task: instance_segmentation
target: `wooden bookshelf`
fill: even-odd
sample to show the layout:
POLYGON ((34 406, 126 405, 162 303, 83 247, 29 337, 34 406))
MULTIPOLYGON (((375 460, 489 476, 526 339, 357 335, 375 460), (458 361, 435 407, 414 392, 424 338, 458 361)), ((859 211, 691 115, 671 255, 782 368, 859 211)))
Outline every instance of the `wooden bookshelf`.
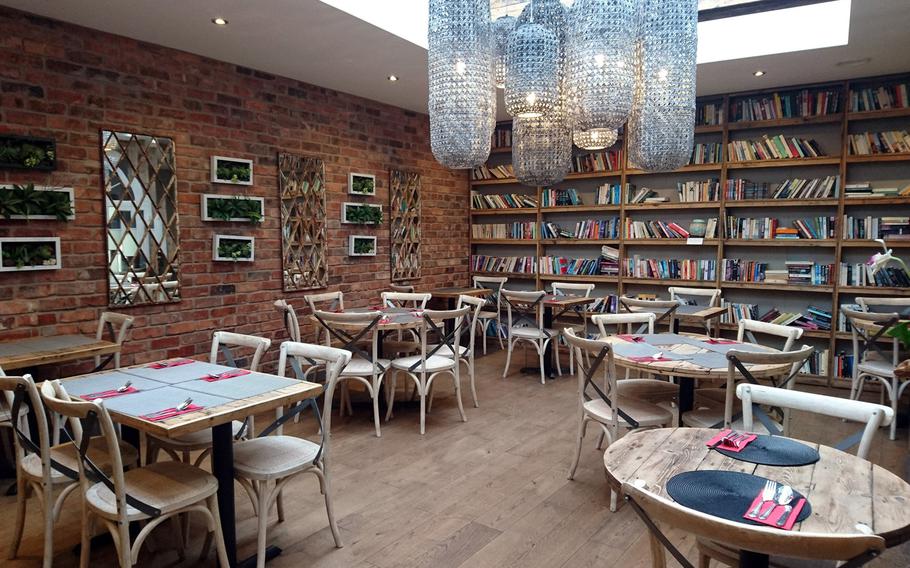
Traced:
POLYGON ((838 243, 838 239, 810 239, 800 238, 798 239, 724 239, 723 243, 730 246, 769 247, 814 247, 831 248, 836 247, 838 243))
MULTIPOLYGON (((844 239, 840 242, 842 247, 855 248, 873 248, 880 252, 881 244, 873 240, 848 239, 844 239)), ((910 247, 910 240, 886 240, 885 243, 888 248, 903 248, 910 247)))
POLYGON ((475 216, 504 215, 521 214, 537 214, 538 208, 526 208, 507 208, 485 209, 472 209, 471 214, 475 216))
POLYGON ((846 159, 847 163, 872 163, 895 162, 901 162, 910 161, 910 153, 882 153, 884 154, 861 155, 848 155, 846 159))
POLYGON ((801 166, 840 165, 842 160, 838 157, 824 156, 826 157, 795 158, 785 159, 753 160, 747 161, 730 160, 726 164, 727 169, 744 169, 767 168, 788 167, 801 166))
POLYGON ((903 197, 879 197, 845 198, 844 203, 845 207, 854 206, 881 205, 906 205, 910 199, 910 197, 905 196, 903 197))
POLYGON ((564 274, 560 275, 552 274, 540 274, 540 280, 547 281, 587 282, 602 283, 614 283, 618 282, 618 276, 598 275, 570 275, 564 274))
POLYGON ((910 108, 897 108, 895 109, 890 109, 856 112, 847 112, 847 121, 854 121, 873 120, 895 118, 910 116, 910 108))
POLYGON ((625 205, 624 208, 627 211, 635 211, 642 210, 649 211, 657 209, 666 210, 701 209, 718 209, 720 206, 720 201, 707 201, 703 202, 670 202, 652 203, 630 204, 625 205))
POLYGON ((834 286, 810 285, 800 285, 785 283, 757 282, 745 282, 721 281, 720 288, 756 290, 798 291, 804 292, 823 293, 833 293, 834 286))
POLYGON ((620 278, 623 283, 634 284, 659 285, 690 287, 717 288, 717 284, 715 280, 695 280, 673 279, 641 278, 628 277, 624 276, 620 278))
POLYGON ((540 210, 543 213, 553 213, 598 212, 619 212, 621 209, 621 205, 573 205, 569 206, 555 206, 541 207, 540 210))
POLYGON ((837 123, 841 123, 843 119, 843 113, 830 114, 804 117, 785 118, 768 120, 729 122, 728 131, 734 131, 754 129, 775 129, 783 127, 787 127, 807 125, 837 123))
POLYGON ((626 239, 622 242, 628 246, 674 246, 678 247, 693 246, 717 246, 721 241, 718 239, 703 239, 702 243, 698 244, 689 244, 685 238, 651 238, 649 239, 626 239))
POLYGON ((581 239, 560 238, 556 239, 541 239, 539 242, 544 245, 611 245, 609 246, 618 245, 622 242, 618 239, 581 239))
POLYGON ((501 245, 524 246, 536 246, 537 243, 537 239, 472 239, 470 244, 485 245, 501 245))
POLYGON ((754 200, 724 200, 724 204, 726 208, 758 208, 781 207, 836 207, 840 202, 836 199, 756 199, 754 200))

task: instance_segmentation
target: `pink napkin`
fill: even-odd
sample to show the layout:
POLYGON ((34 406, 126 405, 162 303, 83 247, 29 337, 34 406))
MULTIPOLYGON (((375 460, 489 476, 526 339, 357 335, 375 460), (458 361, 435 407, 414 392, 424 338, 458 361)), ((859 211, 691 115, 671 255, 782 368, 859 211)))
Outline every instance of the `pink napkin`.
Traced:
POLYGON ((667 358, 661 355, 660 357, 646 356, 637 356, 625 357, 628 359, 635 362, 645 363, 650 362, 665 362, 674 361, 674 359, 667 358))
POLYGON ((738 453, 743 450, 746 446, 757 438, 757 434, 749 434, 743 438, 738 438, 734 441, 725 440, 721 441, 725 436, 731 433, 731 430, 727 429, 721 431, 705 444, 708 446, 714 448, 719 448, 731 452, 738 453))
POLYGON ((143 419, 154 422, 166 420, 180 415, 197 411, 204 409, 204 407, 192 404, 183 410, 179 410, 175 407, 169 408, 158 412, 140 416, 143 419))
POLYGON ((748 513, 762 501, 761 490, 742 517, 746 519, 784 530, 791 530, 795 524, 800 513, 806 502, 806 498, 801 498, 793 505, 786 522, 782 526, 778 526, 777 522, 785 512, 785 506, 778 505, 773 502, 768 502, 763 505, 759 513, 758 517, 749 517, 748 513), (766 519, 761 519, 762 513, 767 512, 769 508, 773 509, 766 519))
POLYGON ((252 372, 248 370, 238 369, 231 371, 227 371, 223 373, 212 374, 202 377, 202 380, 209 382, 216 382, 222 380, 233 378, 249 374, 252 372))
POLYGON ((712 344, 739 344, 740 342, 734 340, 720 339, 711 338, 706 340, 705 339, 705 343, 712 344))
POLYGON ((633 342, 640 343, 644 342, 644 338, 638 335, 620 334, 616 336, 625 341, 629 342, 633 342))
POLYGON ((82 395, 79 397, 85 400, 104 399, 111 398, 132 393, 139 392, 139 389, 132 386, 120 392, 118 389, 114 389, 88 394, 82 395))
POLYGON ((162 369, 190 364, 195 362, 195 360, 183 358, 178 359, 173 359, 155 362, 147 366, 147 368, 158 369, 162 369))

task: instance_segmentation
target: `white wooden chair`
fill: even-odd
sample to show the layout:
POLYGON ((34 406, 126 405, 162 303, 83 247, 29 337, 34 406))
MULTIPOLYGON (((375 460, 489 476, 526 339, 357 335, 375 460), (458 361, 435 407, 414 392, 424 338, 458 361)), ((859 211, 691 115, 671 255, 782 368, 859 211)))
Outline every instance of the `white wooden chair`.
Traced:
MULTIPOLYGON (((479 314, 485 304, 485 299, 463 295, 459 295, 457 308, 469 307, 469 325, 463 326, 467 334, 468 345, 459 345, 459 351, 458 360, 465 365, 469 375, 471 391, 474 407, 479 407, 475 383, 475 335, 474 330, 478 322, 479 314)), ((448 357, 455 357, 450 345, 444 344, 439 344, 438 354, 448 357)), ((434 392, 431 388, 428 411, 432 411, 433 396, 434 392)), ((433 345, 431 349, 437 347, 433 345)))
MULTIPOLYGON (((673 424, 678 424, 679 418, 679 385, 668 381, 654 378, 630 378, 630 369, 625 369, 625 378, 618 380, 617 385, 621 396, 643 400, 659 405, 672 413, 673 417, 673 424)), ((648 334, 654 333, 655 314, 651 312, 640 312, 636 313, 612 314, 598 314, 591 316, 591 320, 598 327, 601 340, 610 335, 606 327, 611 326, 616 326, 618 332, 634 334, 644 324, 648 334), (624 332, 621 328, 625 325, 627 329, 624 332)))
POLYGON ((129 568, 137 563, 140 550, 148 535, 163 522, 170 520, 181 558, 183 541, 180 535, 178 516, 199 513, 205 521, 207 534, 200 561, 207 557, 211 541, 214 536, 220 566, 227 568, 228 561, 220 524, 217 500, 218 483, 214 476, 194 466, 182 462, 168 461, 126 471, 124 466, 128 463, 122 455, 123 444, 118 440, 116 429, 102 401, 77 401, 59 396, 61 388, 58 380, 43 383, 41 394, 47 408, 67 418, 70 422, 79 421, 86 437, 98 429, 101 435, 91 441, 100 440, 106 447, 109 464, 107 472, 99 465, 86 443, 79 443, 77 461, 83 492, 83 509, 80 566, 86 568, 90 565, 91 540, 99 519, 114 539, 120 568, 129 568), (131 522, 140 522, 144 525, 133 541, 129 530, 131 522))
MULTIPOLYGON (((111 312, 103 312, 100 316, 95 338, 99 340, 103 339, 106 332, 112 337, 112 341, 122 347, 128 335, 129 330, 135 319, 134 317, 122 314, 111 312)), ((119 351, 109 356, 113 359, 115 369, 120 369, 121 354, 119 351)), ((95 368, 100 370, 104 366, 101 356, 96 356, 94 359, 95 368)))
POLYGON ((492 291, 485 299, 485 305, 478 318, 479 331, 483 336, 483 353, 487 354, 487 331, 491 323, 495 322, 496 326, 496 336, 500 345, 500 349, 504 349, 501 332, 502 328, 501 321, 501 294, 503 287, 508 280, 508 277, 472 276, 474 288, 486 288, 492 291))
MULTIPOLYGON (((432 296, 428 293, 398 292, 387 292, 381 292, 381 299, 382 305, 388 308, 396 308, 420 310, 424 310, 432 296)), ((404 332, 400 330, 395 333, 395 338, 383 340, 383 350, 384 354, 409 355, 419 352, 420 346, 419 336, 411 330, 404 332), (406 339, 406 335, 411 337, 406 339)))
MULTIPOLYGON (((902 359, 901 344, 897 337, 891 338, 889 348, 878 342, 889 339, 883 334, 892 325, 897 322, 900 316, 897 312, 889 313, 858 311, 842 306, 841 310, 850 324, 854 361, 851 385, 851 399, 859 399, 866 381, 871 380, 879 382, 882 388, 882 402, 886 396, 892 409, 896 415, 899 401, 904 392, 910 384, 910 380, 901 380, 895 374, 895 369, 902 359)), ((889 436, 892 441, 896 438, 896 420, 891 423, 889 436)))
POLYGON ((516 343, 523 342, 531 345, 538 354, 541 384, 546 384, 544 357, 548 345, 552 340, 559 375, 562 375, 559 353, 559 330, 544 327, 544 306, 542 302, 546 291, 515 291, 503 289, 500 294, 506 301, 508 330, 506 363, 503 373, 503 379, 508 375, 513 350, 516 343), (516 325, 522 321, 525 325, 516 325))
MULTIPOLYGON (((590 298, 596 286, 592 284, 565 282, 552 282, 551 287, 552 293, 557 296, 564 295, 576 295, 590 298)), ((564 329, 570 327, 583 337, 587 337, 588 304, 587 305, 576 306, 567 312, 575 314, 580 318, 581 322, 566 325, 553 323, 560 329, 564 329)), ((570 374, 574 374, 574 353, 572 349, 569 349, 569 366, 570 374)))
POLYGON ((655 328, 663 324, 667 324, 668 331, 672 332, 675 325, 675 313, 680 305, 680 300, 650 300, 634 298, 626 296, 619 297, 619 304, 620 312, 624 311, 629 313, 644 312, 651 312, 656 315, 655 328))
MULTIPOLYGON (((670 286, 668 290, 671 300, 675 300, 684 305, 695 305, 709 307, 720 307, 722 302, 721 289, 680 287, 670 286)), ((714 327, 715 323, 711 320, 705 321, 705 328, 709 335, 713 335, 714 327)))
POLYGON ((452 353, 459 353, 461 335, 470 311, 468 306, 454 310, 427 310, 423 312, 423 320, 419 331, 420 343, 419 355, 393 359, 390 364, 394 370, 386 420, 391 419, 394 403, 394 394, 398 376, 402 373, 414 383, 420 400, 420 435, 425 434, 426 406, 427 397, 435 381, 442 375, 450 375, 453 380, 456 401, 462 421, 467 422, 461 399, 460 365, 457 359, 439 353, 444 343, 448 344, 452 353), (435 332, 441 336, 443 341, 435 347, 428 346, 428 334, 435 332), (447 321, 452 321, 451 331, 448 335, 443 330, 447 321))
MULTIPOLYGON (((379 411, 379 395, 384 377, 391 364, 388 359, 380 359, 378 355, 378 340, 379 334, 376 326, 382 317, 382 313, 377 311, 369 312, 346 313, 326 312, 317 310, 314 314, 322 328, 326 346, 333 346, 352 352, 352 357, 338 375, 336 388, 341 387, 343 393, 347 393, 347 383, 353 381, 364 386, 372 401, 375 432, 377 437, 381 437, 379 411)), ((294 370, 298 377, 305 380, 306 374, 301 374, 298 359, 291 354, 286 355, 294 366, 294 370)), ((342 397, 346 402, 350 398, 346 395, 342 397)))
MULTIPOLYGON (((314 313, 319 310, 324 311, 344 311, 344 297, 343 292, 339 291, 316 294, 305 295, 304 299, 310 309, 310 313, 314 313)), ((324 338, 322 334, 325 330, 317 326, 315 337, 315 343, 320 344, 324 343, 324 338)), ((296 339, 292 337, 292 341, 301 342, 303 337, 299 334, 296 339)))
MULTIPOLYGON (((23 534, 26 518, 28 500, 31 493, 36 495, 43 516, 43 567, 48 568, 52 565, 54 552, 53 547, 54 528, 68 497, 79 488, 79 475, 78 458, 75 446, 69 442, 53 446, 44 404, 35 384, 30 375, 18 376, 0 376, 0 390, 10 414, 10 427, 13 431, 17 487, 15 521, 7 557, 11 560, 16 558, 23 534), (26 409, 34 415, 34 421, 37 431, 28 429, 24 417, 26 409)), ((110 471, 111 460, 103 440, 92 438, 86 448, 100 469, 110 471)), ((138 452, 130 446, 123 445, 126 466, 134 466, 138 460, 138 452)), ((71 432, 77 443, 82 441, 82 431, 77 429, 71 432)))
POLYGON ((289 359, 296 358, 317 361, 327 369, 322 413, 313 398, 300 403, 254 438, 237 442, 234 446, 235 477, 248 493, 258 518, 257 549, 257 568, 265 567, 268 517, 272 504, 276 505, 279 522, 285 519, 282 493, 286 484, 299 475, 307 473, 315 475, 319 481, 320 491, 324 496, 329 525, 337 547, 341 548, 343 544, 334 516, 330 471, 331 413, 333 399, 340 373, 351 362, 351 352, 330 347, 294 342, 283 342, 280 347, 278 375, 285 376, 289 359), (319 424, 321 439, 319 443, 297 437, 278 434, 272 435, 286 421, 307 408, 311 408, 319 424))
MULTIPOLYGON (((569 347, 575 349, 578 366, 577 378, 578 408, 578 432, 574 458, 569 470, 568 479, 573 479, 580 459, 583 439, 589 422, 593 422, 600 426, 609 446, 627 430, 672 425, 673 416, 671 412, 652 403, 632 397, 624 396, 618 386, 613 350, 610 343, 602 340, 590 340, 576 336, 573 329, 566 329, 565 336, 569 347)), ((616 510, 616 495, 611 489, 611 510, 616 510)), ((600 450, 603 437, 597 444, 600 450)))
MULTIPOLYGON (((163 450, 174 460, 191 463, 191 452, 202 451, 192 463, 198 467, 211 451, 212 441, 211 429, 207 429, 174 438, 165 438, 147 435, 146 464, 154 463, 157 459, 158 450, 163 450)), ((254 350, 248 358, 247 369, 255 373, 263 356, 271 344, 271 339, 222 331, 216 331, 213 335, 213 339, 210 352, 210 363, 217 364, 219 353, 223 355, 227 366, 234 367, 239 363, 230 347, 241 347, 254 350)), ((253 417, 251 415, 246 422, 232 421, 232 429, 235 439, 245 436, 252 436, 254 429, 253 417)))
POLYGON ((275 300, 273 305, 281 316, 286 330, 291 341, 301 342, 301 330, 298 317, 292 305, 283 299, 275 300))

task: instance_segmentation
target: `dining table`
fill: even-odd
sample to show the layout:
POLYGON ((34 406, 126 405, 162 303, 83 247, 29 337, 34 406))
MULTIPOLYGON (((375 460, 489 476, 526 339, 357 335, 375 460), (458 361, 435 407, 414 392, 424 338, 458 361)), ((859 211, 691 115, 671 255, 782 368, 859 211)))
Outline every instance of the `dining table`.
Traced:
POLYGON ((31 337, 0 342, 0 369, 8 371, 44 365, 63 363, 99 356, 103 357, 101 369, 122 349, 120 344, 86 335, 72 335, 56 335, 31 337))
MULTIPOLYGON (((887 547, 893 547, 910 540, 910 516, 907 506, 910 501, 910 485, 895 474, 866 460, 833 448, 812 442, 793 440, 817 451, 817 461, 805 465, 791 466, 758 465, 735 457, 735 453, 717 451, 706 443, 718 434, 717 430, 694 428, 663 428, 632 432, 610 445, 603 457, 607 482, 614 491, 621 493, 623 484, 628 484, 668 500, 672 500, 668 487, 674 477, 689 472, 739 472, 785 484, 801 494, 811 506, 811 512, 803 521, 793 524, 791 531, 820 534, 875 534, 884 538, 887 547)), ((711 534, 711 540, 740 552, 740 566, 768 566, 768 556, 747 549, 748 543, 726 539, 724 534, 711 534)), ((767 529, 741 519, 748 533, 767 529)))
MULTIPOLYGON (((700 379, 727 379, 729 362, 726 353, 732 350, 775 353, 780 351, 771 347, 728 339, 720 339, 698 334, 684 333, 658 333, 654 334, 615 334, 602 339, 612 345, 616 365, 650 375, 671 376, 680 380, 679 411, 680 416, 693 409, 694 401, 695 382, 700 379)), ((746 368, 755 379, 789 375, 790 364, 746 364, 746 368)))
MULTIPOLYGON (((232 421, 242 421, 253 415, 293 405, 304 400, 317 397, 323 390, 323 385, 259 372, 252 372, 190 359, 172 359, 67 378, 60 381, 70 395, 89 400, 102 399, 113 420, 120 424, 123 440, 139 448, 139 433, 164 438, 175 438, 210 429, 212 434, 212 472, 218 482, 218 502, 222 529, 230 566, 255 566, 256 556, 239 562, 237 558, 234 489, 234 470, 232 421), (173 412, 188 399, 192 405, 189 411, 173 412), (129 387, 123 392, 117 392, 128 383, 129 387)), ((270 558, 282 552, 276 547, 269 547, 266 556, 270 558)))

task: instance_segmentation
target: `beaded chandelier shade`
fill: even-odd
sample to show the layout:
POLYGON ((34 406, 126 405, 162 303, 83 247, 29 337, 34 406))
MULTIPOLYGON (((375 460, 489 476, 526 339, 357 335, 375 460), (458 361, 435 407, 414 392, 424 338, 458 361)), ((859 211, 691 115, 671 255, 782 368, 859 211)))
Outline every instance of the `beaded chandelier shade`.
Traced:
POLYGON ((441 164, 453 169, 470 168, 484 163, 489 157, 492 133, 495 126, 495 88, 493 84, 493 50, 489 0, 429 0, 428 56, 430 133, 432 153, 441 164))
POLYGON ((573 131, 573 141, 576 146, 582 149, 591 150, 599 150, 608 148, 614 145, 618 139, 618 130, 593 128, 588 130, 577 130, 573 131))
POLYGON ((494 46, 494 79, 496 87, 501 89, 505 87, 505 59, 509 36, 515 27, 516 19, 511 16, 504 16, 497 19, 493 22, 494 46))
POLYGON ((651 171, 667 171, 677 169, 688 163, 694 142, 696 50, 697 46, 697 0, 643 0, 641 15, 635 88, 632 111, 629 122, 629 159, 637 167, 651 171))
POLYGON ((536 23, 525 23, 517 26, 509 36, 505 61, 505 99, 506 109, 513 117, 528 118, 540 117, 553 112, 560 95, 558 54, 559 48, 557 36, 549 29, 536 23))

